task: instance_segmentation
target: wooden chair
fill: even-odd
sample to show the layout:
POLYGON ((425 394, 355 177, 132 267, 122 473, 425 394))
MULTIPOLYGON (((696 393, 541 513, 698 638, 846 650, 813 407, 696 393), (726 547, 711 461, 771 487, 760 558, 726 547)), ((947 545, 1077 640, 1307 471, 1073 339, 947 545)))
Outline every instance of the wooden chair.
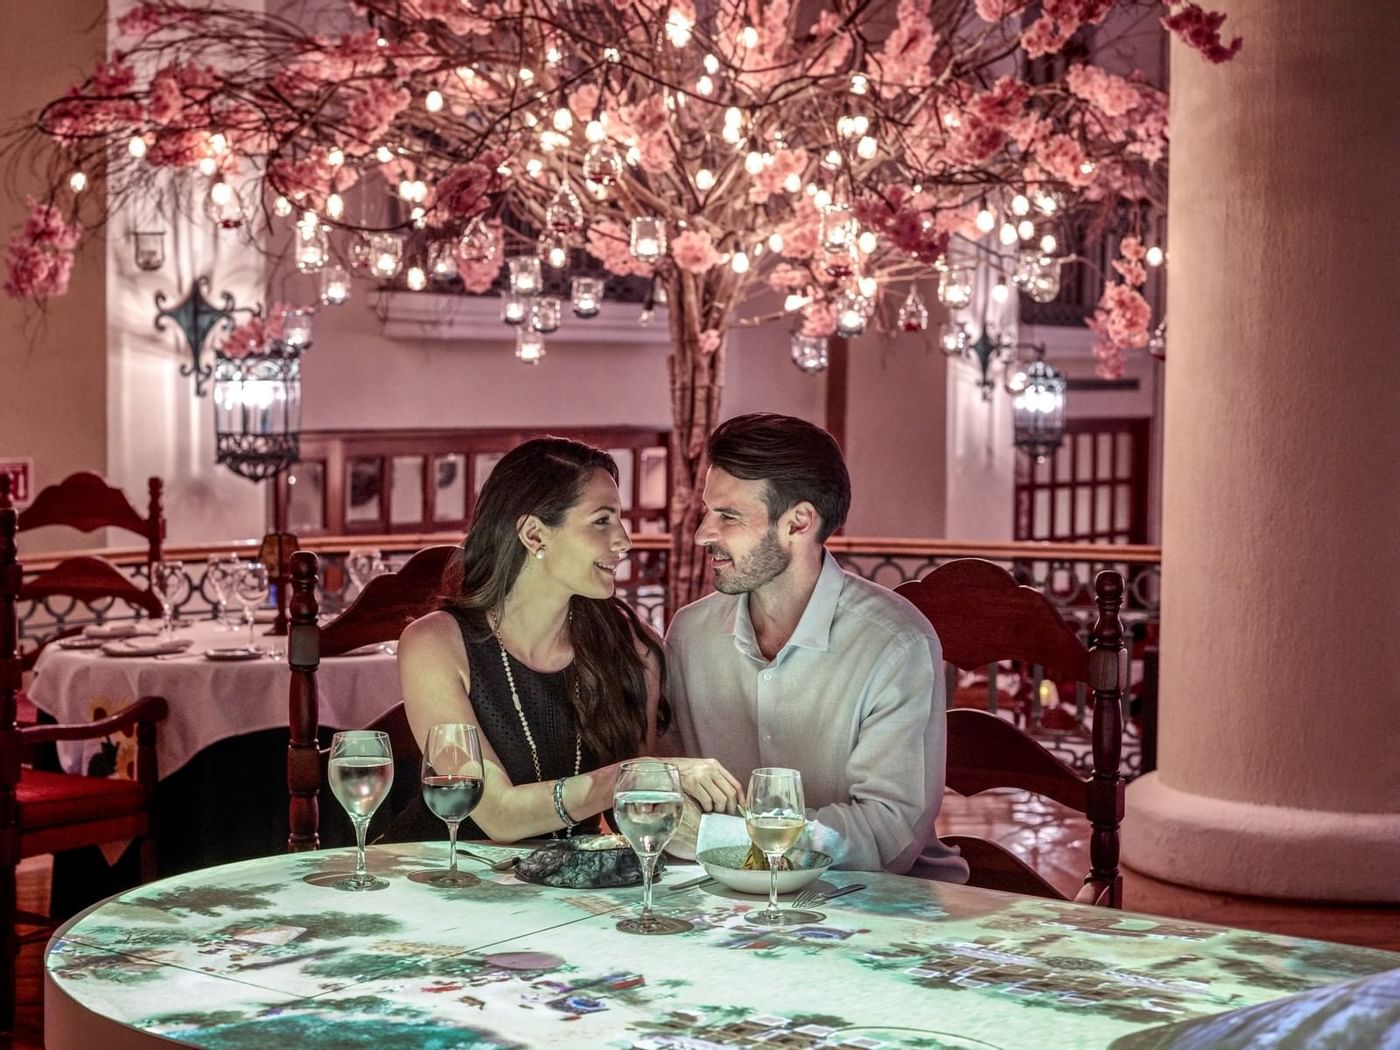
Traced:
MULTIPOLYGON (((1021 730, 989 712, 963 708, 949 710, 946 784, 964 797, 998 787, 1018 788, 1053 799, 1087 817, 1092 827, 1090 842, 1091 868, 1075 901, 1122 907, 1122 882, 1119 870, 1119 828, 1124 812, 1124 782, 1120 769, 1123 723, 1122 705, 1128 658, 1119 612, 1124 592, 1123 578, 1115 571, 1100 572, 1094 582, 1098 615, 1087 647, 1042 592, 1017 584, 1009 572, 990 562, 969 558, 946 562, 922 579, 895 588, 926 615, 941 640, 945 661, 967 671, 1004 659, 1042 667, 1049 676, 1086 683, 1092 694, 1092 774, 1084 778, 1021 730)), ((1062 900, 1069 899, 1001 845, 977 837, 953 836, 943 840, 960 848, 972 871, 970 884, 1062 900)))
MULTIPOLYGON (((334 657, 365 645, 396 641, 409 622, 437 608, 443 595, 451 592, 460 547, 435 545, 416 552, 399 571, 374 577, 346 611, 323 629, 318 626, 316 590, 319 568, 315 554, 299 550, 291 558, 292 592, 288 649, 291 678, 289 701, 290 735, 287 774, 289 796, 289 852, 316 849, 319 845, 318 797, 328 755, 318 746, 319 710, 316 674, 321 657, 334 657)), ((419 752, 401 702, 369 728, 388 732, 396 764, 417 764, 419 752)))
POLYGON ((156 876, 156 857, 151 833, 150 808, 156 783, 156 723, 167 714, 164 699, 147 696, 108 718, 81 725, 49 725, 21 729, 16 726, 15 713, 22 672, 18 649, 18 602, 22 573, 15 546, 16 514, 12 508, 0 509, 0 940, 0 1029, 8 1031, 13 1021, 16 957, 21 941, 46 937, 52 925, 47 917, 17 910, 15 868, 23 858, 127 839, 140 839, 141 878, 148 881, 156 876), (137 780, 131 781, 36 771, 22 766, 22 753, 36 744, 65 740, 101 739, 134 727, 138 745, 137 780), (16 926, 37 925, 43 929, 20 937, 16 926))

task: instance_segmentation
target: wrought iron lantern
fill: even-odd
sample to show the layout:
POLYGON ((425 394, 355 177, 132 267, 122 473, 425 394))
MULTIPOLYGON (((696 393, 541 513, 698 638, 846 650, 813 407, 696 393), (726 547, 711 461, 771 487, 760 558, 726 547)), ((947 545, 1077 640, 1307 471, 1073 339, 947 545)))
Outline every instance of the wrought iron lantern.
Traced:
POLYGON ((279 341, 271 345, 266 352, 239 358, 216 357, 213 378, 213 390, 217 461, 241 476, 256 481, 275 476, 298 460, 301 417, 300 351, 279 341))
POLYGON ((1012 397, 1013 413, 1014 445, 1029 455, 1038 464, 1058 449, 1062 442, 1064 433, 1066 380, 1061 373, 1038 357, 1024 368, 1024 383, 1017 377, 1019 389, 1012 397))

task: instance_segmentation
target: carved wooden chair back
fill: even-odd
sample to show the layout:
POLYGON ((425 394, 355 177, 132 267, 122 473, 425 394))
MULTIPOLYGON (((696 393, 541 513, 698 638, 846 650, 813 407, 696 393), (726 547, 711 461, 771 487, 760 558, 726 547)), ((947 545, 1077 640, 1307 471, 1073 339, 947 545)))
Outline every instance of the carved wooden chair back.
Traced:
MULTIPOLYGON (((290 735, 288 761, 289 821, 289 852, 316 849, 319 842, 318 794, 324 779, 325 752, 318 746, 319 708, 316 674, 321 658, 341 655, 362 646, 396 641, 409 622, 438 608, 443 596, 454 592, 461 548, 446 545, 425 548, 415 553, 399 571, 373 577, 345 612, 324 628, 319 627, 316 591, 319 569, 315 554, 298 550, 291 558, 292 591, 288 650, 291 678, 289 701, 290 735)), ((396 764, 418 762, 418 751, 401 702, 369 728, 388 732, 396 764)))
MULTIPOLYGON (((926 615, 940 638, 945 661, 963 670, 976 670, 1006 659, 1040 667, 1049 677, 1086 683, 1092 699, 1092 773, 1085 778, 1020 729, 990 712, 956 707, 948 711, 947 786, 965 796, 996 788, 1017 788, 1050 798, 1086 816, 1091 824, 1090 870, 1075 901, 1122 907, 1121 876, 1119 870, 1119 829, 1124 811, 1124 782, 1120 770, 1127 654, 1119 612, 1124 590, 1123 578, 1115 571, 1100 572, 1095 581, 1097 615, 1087 647, 1043 593, 1017 583, 1008 571, 990 562, 971 558, 947 561, 922 579, 895 588, 926 615)), ((978 837, 952 836, 944 840, 959 847, 972 870, 971 884, 1060 899, 1067 899, 1034 870, 999 844, 978 837)))
POLYGON ((21 941, 47 938, 53 925, 46 916, 17 911, 14 872, 19 861, 31 856, 134 838, 139 841, 142 879, 149 880, 156 876, 156 856, 150 833, 150 806, 156 783, 156 723, 166 715, 165 699, 147 696, 112 716, 88 724, 17 727, 16 706, 23 668, 18 649, 19 619, 17 610, 23 574, 15 546, 16 511, 0 507, 0 1030, 9 1031, 14 1016, 15 960, 21 941), (31 770, 21 763, 28 750, 40 744, 60 740, 103 739, 119 732, 135 731, 138 747, 136 781, 106 779, 31 770), (41 927, 21 937, 18 925, 41 927))

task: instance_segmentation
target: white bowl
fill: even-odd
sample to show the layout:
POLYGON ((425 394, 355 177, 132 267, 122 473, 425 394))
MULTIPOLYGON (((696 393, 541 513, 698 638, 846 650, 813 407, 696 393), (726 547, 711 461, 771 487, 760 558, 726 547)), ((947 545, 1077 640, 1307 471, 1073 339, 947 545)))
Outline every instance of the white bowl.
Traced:
MULTIPOLYGON (((770 874, 768 870, 751 870, 740 867, 748 850, 748 846, 731 846, 708 849, 697 855, 697 860, 710 876, 729 888, 742 893, 767 896, 770 889, 770 874)), ((794 864, 793 869, 777 871, 777 892, 782 893, 796 892, 819 878, 834 862, 829 855, 814 850, 791 849, 785 857, 794 864)))

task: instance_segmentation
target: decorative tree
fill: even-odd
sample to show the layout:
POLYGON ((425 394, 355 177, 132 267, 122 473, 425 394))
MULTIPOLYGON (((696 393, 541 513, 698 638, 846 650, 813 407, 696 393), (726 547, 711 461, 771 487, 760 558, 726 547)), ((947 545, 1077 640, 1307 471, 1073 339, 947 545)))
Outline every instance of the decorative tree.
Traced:
MULTIPOLYGON (((260 233, 264 223, 299 212, 295 261, 306 272, 330 264, 326 233, 340 229, 374 276, 393 278, 405 253, 458 271, 468 291, 486 291, 511 251, 563 264, 580 245, 613 274, 651 276, 669 306, 673 411, 670 599, 678 604, 699 596, 704 562, 691 542, 700 514, 704 440, 719 417, 726 334, 750 292, 774 290, 797 327, 794 348, 811 367, 813 339, 860 332, 868 323, 919 330, 928 317, 913 280, 941 268, 940 297, 957 306, 963 293, 949 256, 1001 265, 1002 249, 1024 245, 1015 276, 1053 295, 1058 278, 1055 230, 1084 211, 1159 199, 1166 147, 1166 96, 1140 79, 1057 59, 1070 40, 1123 7, 1157 8, 1165 25, 1214 62, 1230 58, 1240 45, 1220 42, 1221 17, 1189 4, 1123 0, 909 0, 798 5, 785 0, 358 0, 319 18, 323 33, 280 16, 157 0, 133 8, 118 25, 128 44, 10 141, 13 155, 53 138, 50 191, 9 247, 8 293, 44 299, 65 290, 79 232, 177 170, 203 195, 211 221, 260 233), (399 202, 385 221, 348 221, 343 195, 364 179, 382 179, 399 202), (87 182, 106 186, 106 199, 84 206, 87 182)), ((1125 281, 1109 285, 1096 321, 1104 369, 1117 368, 1122 349, 1147 343, 1145 304, 1132 281, 1141 265, 1125 250, 1125 281)), ((537 292, 532 265, 521 264, 513 289, 537 292)), ((425 284, 421 262, 407 273, 410 288, 425 284)))

